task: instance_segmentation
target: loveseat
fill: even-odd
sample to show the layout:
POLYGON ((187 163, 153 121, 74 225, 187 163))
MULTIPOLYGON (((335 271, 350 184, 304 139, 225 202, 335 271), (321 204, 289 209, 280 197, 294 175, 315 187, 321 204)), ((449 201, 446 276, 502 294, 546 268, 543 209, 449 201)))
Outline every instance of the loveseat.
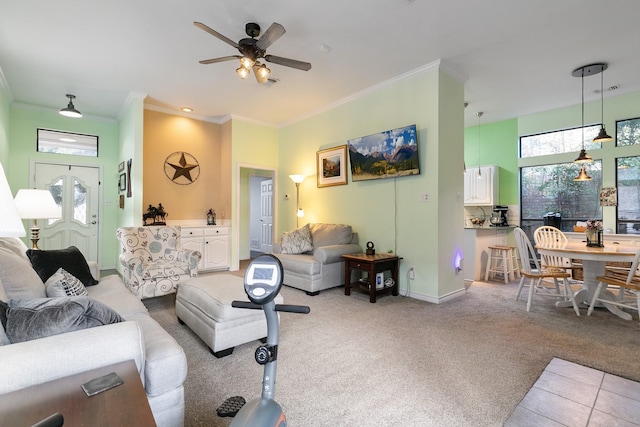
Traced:
POLYGON ((304 291, 309 295, 317 295, 321 290, 344 285, 344 262, 341 255, 363 252, 358 243, 358 234, 353 232, 351 225, 337 224, 312 223, 283 234, 281 241, 273 244, 273 255, 279 259, 283 267, 284 273, 284 284, 304 291))
MULTIPOLYGON (((89 370, 128 360, 134 360, 144 386, 153 415, 158 426, 182 426, 184 422, 184 383, 187 371, 186 357, 181 347, 150 315, 140 300, 129 292, 117 274, 100 278, 97 264, 83 261, 98 284, 86 286, 87 297, 56 298, 55 300, 79 298, 98 302, 100 306, 106 306, 121 317, 123 321, 24 341, 15 340, 9 341, 9 324, 0 331, 0 394, 6 393, 89 370)), ((9 307, 18 303, 39 301, 47 297, 45 285, 35 268, 35 262, 26 255, 27 248, 22 241, 16 238, 0 238, 0 301, 8 302, 9 307)), ((57 251, 43 251, 35 255, 55 255, 57 251)), ((47 280, 47 290, 51 281, 47 280)))
POLYGON ((181 248, 181 226, 141 226, 139 227, 122 227, 117 229, 116 236, 120 243, 120 251, 119 260, 123 270, 123 280, 130 292, 141 299, 175 293, 178 284, 196 276, 198 272, 198 264, 201 258, 201 252, 181 248))

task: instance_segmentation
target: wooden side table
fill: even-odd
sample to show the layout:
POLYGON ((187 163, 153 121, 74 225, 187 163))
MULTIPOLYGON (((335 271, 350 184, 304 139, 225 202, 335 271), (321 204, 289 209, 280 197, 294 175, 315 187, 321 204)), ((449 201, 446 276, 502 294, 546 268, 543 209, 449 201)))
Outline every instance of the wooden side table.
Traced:
POLYGON ((0 396, 0 426, 30 426, 57 412, 64 416, 64 426, 81 426, 104 427, 132 425, 139 426, 156 426, 151 410, 134 361, 130 360, 109 366, 96 369, 4 394, 0 396), (86 382, 114 371, 122 378, 123 384, 89 397, 82 390, 81 385, 86 382))
POLYGON ((371 303, 375 303, 377 294, 384 293, 391 291, 393 296, 398 296, 398 275, 399 261, 401 258, 395 255, 383 253, 381 254, 369 255, 363 254, 351 254, 341 256, 345 261, 345 295, 350 295, 352 289, 369 294, 371 303), (389 286, 384 286, 380 289, 377 289, 375 281, 376 274, 387 270, 391 270, 391 277, 394 283, 389 286), (351 282, 352 270, 360 270, 368 273, 368 282, 359 281, 351 282))

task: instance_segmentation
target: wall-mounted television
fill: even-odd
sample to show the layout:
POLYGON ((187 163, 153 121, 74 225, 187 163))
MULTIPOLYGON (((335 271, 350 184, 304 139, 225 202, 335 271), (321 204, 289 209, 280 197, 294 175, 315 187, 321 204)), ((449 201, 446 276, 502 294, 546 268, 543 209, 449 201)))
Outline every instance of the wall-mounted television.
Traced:
POLYGON ((416 175, 420 174, 419 156, 416 125, 414 124, 403 127, 349 140, 348 145, 352 181, 358 181, 416 175))

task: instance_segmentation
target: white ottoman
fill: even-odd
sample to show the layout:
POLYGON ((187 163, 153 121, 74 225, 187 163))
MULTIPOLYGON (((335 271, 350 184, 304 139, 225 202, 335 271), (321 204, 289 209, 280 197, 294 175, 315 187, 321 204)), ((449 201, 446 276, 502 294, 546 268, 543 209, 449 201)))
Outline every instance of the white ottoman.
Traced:
MULTIPOLYGON (((206 343, 212 353, 218 358, 226 356, 232 353, 235 346, 255 340, 266 338, 267 330, 265 315, 262 310, 235 308, 231 306, 232 300, 249 301, 244 289, 244 278, 227 274, 216 274, 191 279, 179 284, 176 297, 176 312, 179 322, 186 325, 199 337, 206 343)), ((283 304, 283 297, 279 294, 275 300, 276 304, 283 304)))

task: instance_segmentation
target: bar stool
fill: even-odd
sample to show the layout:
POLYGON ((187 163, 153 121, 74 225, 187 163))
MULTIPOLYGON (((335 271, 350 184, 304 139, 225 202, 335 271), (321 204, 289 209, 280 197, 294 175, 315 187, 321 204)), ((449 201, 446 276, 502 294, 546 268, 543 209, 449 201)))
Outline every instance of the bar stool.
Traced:
POLYGON ((497 275, 501 275, 504 279, 504 283, 507 284, 517 277, 520 278, 520 271, 517 259, 516 248, 512 246, 489 246, 489 257, 485 274, 485 281, 488 281, 490 278, 495 279, 497 275))

